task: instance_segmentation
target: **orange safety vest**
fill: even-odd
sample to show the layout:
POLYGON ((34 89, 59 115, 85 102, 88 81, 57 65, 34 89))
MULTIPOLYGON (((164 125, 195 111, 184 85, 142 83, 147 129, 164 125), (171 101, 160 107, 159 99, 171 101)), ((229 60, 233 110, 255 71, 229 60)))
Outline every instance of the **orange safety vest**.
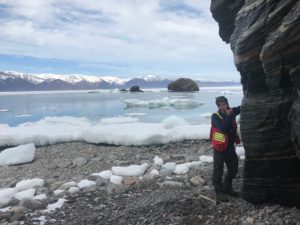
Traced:
MULTIPOLYGON (((212 123, 211 122, 210 139, 213 149, 218 151, 223 152, 227 149, 228 145, 228 135, 220 130, 221 129, 216 128, 214 124, 212 123)), ((232 124, 234 131, 235 143, 238 144, 240 143, 240 139, 237 133, 237 124, 235 120, 235 118, 232 122, 232 124)), ((214 113, 223 121, 224 120, 222 116, 219 113, 219 112, 214 113)))

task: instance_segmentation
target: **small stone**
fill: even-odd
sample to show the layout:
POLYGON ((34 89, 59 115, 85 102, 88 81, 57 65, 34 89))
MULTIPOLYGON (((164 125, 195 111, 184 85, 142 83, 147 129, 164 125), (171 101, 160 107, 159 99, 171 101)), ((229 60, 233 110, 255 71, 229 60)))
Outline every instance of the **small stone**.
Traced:
POLYGON ((11 208, 10 209, 10 213, 11 211, 14 215, 17 214, 26 214, 28 211, 28 209, 24 207, 20 206, 15 206, 11 208))
POLYGON ((127 186, 132 186, 136 185, 139 181, 137 178, 127 177, 123 179, 123 181, 126 187, 127 186))
POLYGON ((26 208, 34 210, 39 209, 40 209, 41 205, 42 205, 40 201, 35 200, 27 198, 25 199, 23 199, 20 203, 20 205, 26 208))
POLYGON ((0 221, 4 220, 8 220, 11 216, 12 213, 8 211, 6 212, 0 212, 0 221))
POLYGON ((65 161, 60 161, 56 163, 57 167, 60 168, 66 168, 70 166, 72 164, 70 160, 63 160, 65 161))
POLYGON ((246 220, 246 224, 248 225, 252 225, 254 223, 254 219, 251 217, 247 217, 246 220))
POLYGON ((206 181, 203 177, 199 176, 195 176, 191 178, 190 181, 193 186, 200 186, 200 185, 202 186, 206 184, 206 181))
POLYGON ((10 219, 10 222, 17 221, 23 221, 25 219, 25 215, 23 214, 15 214, 17 215, 13 215, 10 219))
POLYGON ((126 191, 125 187, 123 185, 119 184, 108 183, 110 184, 107 187, 107 194, 111 195, 112 194, 118 194, 125 193, 126 191))
POLYGON ((162 186, 160 187, 165 187, 180 188, 184 188, 185 186, 183 183, 175 181, 165 181, 160 184, 162 186))
POLYGON ((83 157, 79 157, 77 158, 72 161, 73 165, 79 167, 84 165, 87 164, 87 159, 83 157))

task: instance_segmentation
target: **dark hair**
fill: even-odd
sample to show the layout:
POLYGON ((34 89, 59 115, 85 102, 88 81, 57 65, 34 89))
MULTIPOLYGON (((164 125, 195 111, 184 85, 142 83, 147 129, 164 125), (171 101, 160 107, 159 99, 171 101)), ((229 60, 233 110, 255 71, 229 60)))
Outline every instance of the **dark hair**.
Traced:
POLYGON ((222 104, 224 101, 227 105, 228 103, 228 101, 226 97, 224 96, 218 96, 220 97, 216 97, 216 105, 219 106, 221 102, 222 104))

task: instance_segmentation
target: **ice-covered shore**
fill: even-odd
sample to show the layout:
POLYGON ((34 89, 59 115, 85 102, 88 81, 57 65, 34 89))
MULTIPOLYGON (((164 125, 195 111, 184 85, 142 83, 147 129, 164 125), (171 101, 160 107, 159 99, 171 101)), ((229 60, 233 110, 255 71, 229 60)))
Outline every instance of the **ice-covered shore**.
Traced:
MULTIPOLYGON (((291 224, 299 219, 299 210, 293 208, 291 209, 276 205, 253 206, 239 198, 232 198, 229 203, 216 205, 213 201, 207 200, 203 196, 213 200, 215 198, 211 180, 212 167, 211 160, 212 151, 207 140, 189 140, 162 145, 140 146, 125 146, 97 145, 80 142, 58 144, 36 148, 35 162, 18 166, 0 167, 0 184, 2 188, 9 188, 8 193, 15 199, 9 202, 14 205, 0 210, 1 222, 8 224, 23 220, 25 224, 148 224, 192 224, 191 220, 199 224, 228 224, 245 224, 252 221, 254 225, 263 222, 276 223, 279 219, 290 220, 291 224), (33 196, 33 201, 27 198, 33 196), (115 179, 119 177, 123 179, 115 179)), ((234 188, 240 190, 243 160, 240 160, 238 179, 234 181, 234 188)))

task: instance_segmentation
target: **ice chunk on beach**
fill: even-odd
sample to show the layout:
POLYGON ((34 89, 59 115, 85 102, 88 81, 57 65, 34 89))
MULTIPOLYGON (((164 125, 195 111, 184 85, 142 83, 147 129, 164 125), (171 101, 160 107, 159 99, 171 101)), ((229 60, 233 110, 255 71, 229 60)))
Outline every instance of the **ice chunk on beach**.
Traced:
POLYGON ((114 175, 125 176, 140 176, 144 174, 149 165, 146 163, 141 164, 143 165, 132 165, 125 167, 112 167, 112 172, 114 175))
POLYGON ((20 192, 18 192, 14 195, 14 199, 15 198, 21 201, 22 200, 26 198, 33 199, 36 192, 36 189, 32 188, 28 189, 20 192))
POLYGON ((133 145, 137 146, 162 144, 189 139, 209 139, 210 124, 196 125, 182 125, 168 123, 167 128, 165 123, 144 123, 138 122, 132 123, 110 124, 105 125, 100 123, 93 123, 85 118, 65 117, 57 118, 59 117, 47 117, 40 121, 24 124, 17 127, 1 127, 0 132, 0 146, 11 145, 17 145, 27 143, 29 141, 33 142, 37 145, 43 145, 63 142, 80 141, 84 141, 97 144, 102 143, 120 145, 133 145))
POLYGON ((189 168, 188 164, 184 163, 185 164, 177 164, 175 167, 174 173, 179 174, 184 174, 188 173, 189 169, 189 168))
POLYGON ((1 189, 0 192, 0 207, 1 207, 5 205, 10 202, 10 201, 14 196, 17 191, 18 191, 17 188, 8 188, 4 189, 1 189))
POLYGON ((162 165, 162 169, 164 169, 170 171, 174 171, 176 167, 176 163, 174 162, 168 162, 162 165))
POLYGON ((170 116, 164 119, 162 122, 163 123, 165 128, 167 129, 171 129, 177 126, 188 125, 190 124, 185 120, 177 116, 173 115, 171 116, 170 116))
POLYGON ((39 194, 41 195, 37 195, 32 198, 35 200, 43 200, 47 198, 47 195, 45 194, 39 194))
POLYGON ((57 209, 61 208, 66 200, 66 199, 61 198, 59 199, 58 200, 58 201, 52 204, 50 204, 46 207, 48 208, 44 210, 41 212, 48 213, 57 209))
POLYGON ((96 184, 96 182, 95 181, 85 180, 81 180, 81 181, 77 183, 77 185, 80 189, 84 188, 88 188, 92 186, 95 186, 96 184))
POLYGON ((69 193, 73 194, 79 192, 79 188, 77 187, 70 187, 68 190, 69 193))
POLYGON ((17 147, 12 148, 8 148, 1 152, 0 155, 0 166, 9 165, 13 165, 31 162, 33 161, 35 153, 35 147, 34 143, 30 143, 30 144, 21 145, 17 147))
POLYGON ((240 146, 236 147, 236 152, 239 158, 243 160, 245 159, 245 150, 243 146, 240 146))
POLYGON ((213 157, 211 156, 203 155, 202 154, 199 158, 201 162, 208 163, 212 163, 213 161, 213 157))
POLYGON ((104 171, 103 171, 99 173, 94 173, 91 175, 95 176, 99 176, 105 179, 110 179, 111 175, 112 175, 112 171, 110 170, 106 170, 104 171))
POLYGON ((111 183, 117 184, 121 184, 121 183, 123 179, 121 176, 115 175, 111 175, 110 180, 111 183))
POLYGON ((36 187, 40 187, 44 186, 44 180, 39 178, 35 178, 33 179, 29 179, 23 180, 17 183, 16 186, 17 190, 20 191, 36 187))
POLYGON ((163 163, 163 159, 157 156, 155 156, 153 160, 155 165, 157 165, 161 166, 163 163))

